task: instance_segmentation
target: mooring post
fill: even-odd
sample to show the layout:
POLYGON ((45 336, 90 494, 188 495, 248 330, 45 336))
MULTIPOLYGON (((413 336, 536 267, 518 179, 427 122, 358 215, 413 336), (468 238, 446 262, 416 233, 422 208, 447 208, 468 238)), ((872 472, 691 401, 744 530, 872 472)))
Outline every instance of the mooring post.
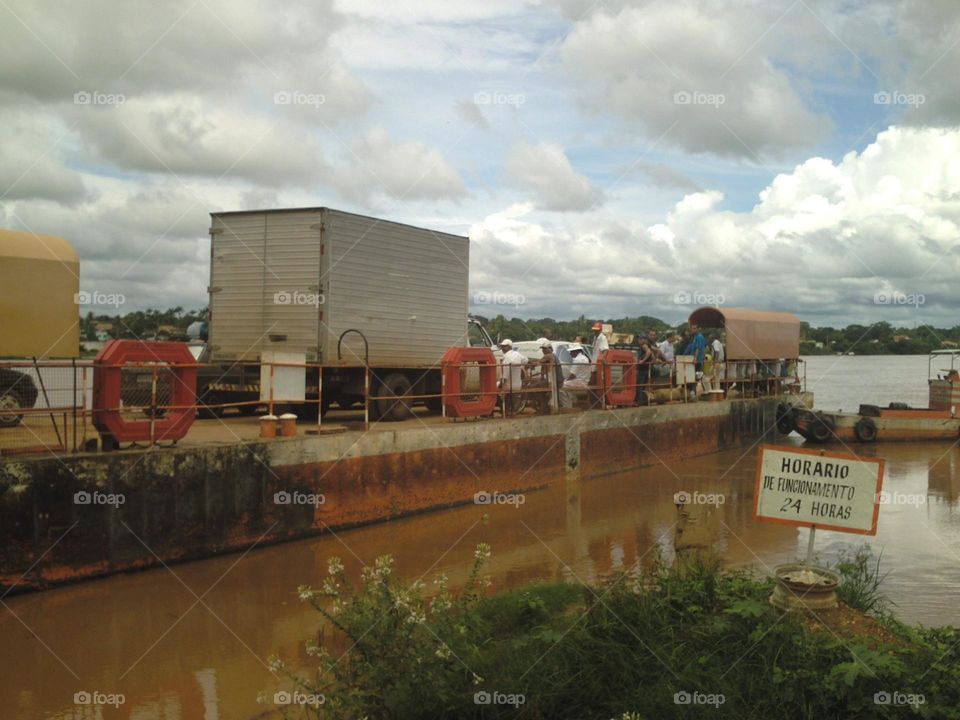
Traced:
POLYGON ((813 565, 813 559, 816 525, 811 525, 809 533, 807 550, 806 561, 806 565, 811 566, 813 565))

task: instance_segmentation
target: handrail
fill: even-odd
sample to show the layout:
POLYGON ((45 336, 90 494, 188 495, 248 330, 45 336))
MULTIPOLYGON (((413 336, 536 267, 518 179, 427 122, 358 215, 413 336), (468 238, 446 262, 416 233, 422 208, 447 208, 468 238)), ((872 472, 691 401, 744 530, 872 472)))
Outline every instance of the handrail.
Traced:
POLYGON ((359 334, 363 341, 365 348, 364 363, 364 367, 369 367, 369 352, 368 341, 362 332, 357 329, 350 328, 341 333, 339 338, 337 347, 338 361, 342 361, 341 346, 343 338, 349 333, 353 332, 359 334))

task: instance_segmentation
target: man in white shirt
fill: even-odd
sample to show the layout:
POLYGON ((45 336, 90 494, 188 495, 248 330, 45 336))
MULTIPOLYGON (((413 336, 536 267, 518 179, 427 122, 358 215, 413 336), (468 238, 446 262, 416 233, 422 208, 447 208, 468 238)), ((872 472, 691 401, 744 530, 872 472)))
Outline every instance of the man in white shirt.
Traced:
POLYGON ((581 390, 588 389, 592 370, 592 365, 586 356, 581 344, 575 343, 567 347, 572 359, 572 364, 569 368, 563 383, 564 389, 561 393, 561 407, 573 407, 575 395, 571 390, 581 390))
POLYGON ((592 354, 595 361, 601 357, 601 354, 609 349, 608 339, 603 332, 603 326, 602 322, 598 321, 593 324, 592 329, 596 333, 592 350, 593 350, 592 354))
POLYGON ((504 339, 500 344, 500 348, 503 353, 503 357, 501 362, 504 370, 501 382, 504 390, 515 392, 520 392, 524 373, 522 368, 529 361, 526 357, 514 349, 510 339, 504 339))
POLYGON ((722 383, 726 380, 725 365, 725 352, 724 347, 717 335, 711 335, 711 346, 713 357, 714 376, 717 381, 722 383))

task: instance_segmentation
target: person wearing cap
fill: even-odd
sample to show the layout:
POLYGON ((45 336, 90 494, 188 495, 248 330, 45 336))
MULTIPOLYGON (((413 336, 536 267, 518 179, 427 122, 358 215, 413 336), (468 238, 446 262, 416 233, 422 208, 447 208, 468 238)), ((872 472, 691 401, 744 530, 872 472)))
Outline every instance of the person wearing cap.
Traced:
POLYGON ((513 349, 513 342, 509 339, 505 339, 500 342, 500 348, 503 353, 503 357, 501 361, 502 367, 501 390, 507 391, 511 398, 515 395, 519 396, 523 386, 524 366, 528 361, 525 356, 513 349))
POLYGON ((603 326, 602 322, 598 321, 592 325, 592 330, 596 333, 595 336, 592 350, 593 350, 592 356, 596 362, 601 356, 601 354, 609 349, 609 345, 607 337, 603 332, 603 326))

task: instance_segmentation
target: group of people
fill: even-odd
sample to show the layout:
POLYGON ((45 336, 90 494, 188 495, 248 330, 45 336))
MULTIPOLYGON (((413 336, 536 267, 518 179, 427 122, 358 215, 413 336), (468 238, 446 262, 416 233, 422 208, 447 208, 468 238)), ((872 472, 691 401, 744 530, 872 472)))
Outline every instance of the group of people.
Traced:
MULTIPOLYGON (((504 369, 500 387, 514 397, 521 389, 548 388, 551 384, 551 373, 555 385, 559 390, 559 407, 572 407, 578 393, 589 392, 596 383, 594 377, 595 363, 610 347, 602 322, 592 324, 594 336, 589 357, 584 346, 583 338, 578 336, 567 348, 572 360, 564 365, 557 357, 552 340, 545 337, 538 338, 537 345, 542 354, 536 364, 540 370, 524 368, 531 361, 514 348, 512 340, 502 339, 499 344, 503 356, 501 362, 504 369)), ((674 335, 659 340, 657 330, 651 330, 645 335, 639 336, 632 348, 636 354, 638 366, 638 398, 642 399, 643 387, 660 380, 669 383, 673 378, 675 360, 678 354, 693 356, 698 376, 708 373, 712 379, 724 363, 724 347, 717 335, 706 336, 692 323, 686 336, 674 335)))

